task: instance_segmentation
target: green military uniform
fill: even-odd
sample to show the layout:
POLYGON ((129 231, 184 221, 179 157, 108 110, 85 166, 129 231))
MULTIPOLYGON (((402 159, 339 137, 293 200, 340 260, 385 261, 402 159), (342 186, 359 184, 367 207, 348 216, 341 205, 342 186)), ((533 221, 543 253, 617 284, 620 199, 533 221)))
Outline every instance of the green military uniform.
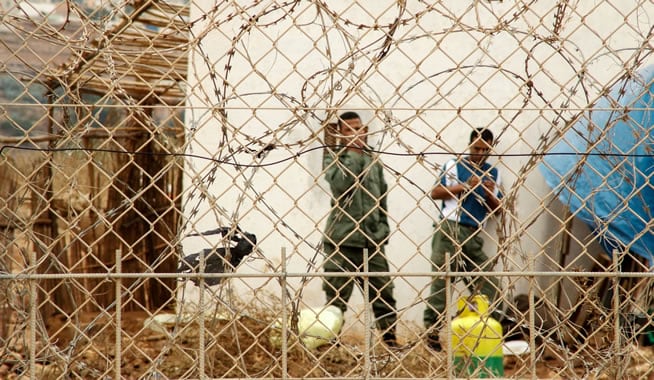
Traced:
MULTIPOLYGON (((324 272, 355 272, 363 270, 364 249, 368 249, 369 256, 368 265, 368 272, 389 272, 389 267, 383 247, 387 242, 390 230, 387 217, 387 185, 384 179, 382 165, 373 155, 344 150, 337 154, 331 153, 327 154, 324 160, 325 176, 332 192, 331 211, 326 224, 324 240, 325 261, 324 272)), ((384 332, 396 322, 395 300, 393 294, 393 284, 390 276, 369 276, 370 288, 369 297, 377 322, 377 326, 384 332)), ((361 277, 328 277, 324 277, 323 288, 326 294, 328 303, 339 307, 344 313, 347 309, 347 303, 352 293, 355 279, 362 288, 363 282, 361 277)))
MULTIPOLYGON (((444 218, 438 225, 432 240, 432 253, 431 257, 432 271, 436 272, 448 269, 452 271, 484 272, 493 270, 494 263, 489 260, 483 249, 484 241, 479 234, 490 212, 486 203, 484 189, 480 186, 468 192, 443 201, 442 213, 444 218), (450 261, 446 264, 446 251, 450 256, 450 261)), ((498 185, 495 189, 495 196, 500 200, 503 196, 498 187, 501 183, 498 169, 485 162, 478 166, 474 164, 467 157, 462 160, 451 159, 444 165, 439 184, 445 187, 467 182, 472 176, 485 177, 491 179, 498 185)), ((427 299, 428 306, 424 312, 424 325, 433 332, 439 330, 443 323, 446 307, 446 283, 444 277, 434 277, 430 287, 430 294, 427 299)), ((463 278, 472 292, 480 292, 488 297, 491 302, 497 298, 501 284, 495 277, 485 276, 480 277, 471 272, 473 279, 463 278)))

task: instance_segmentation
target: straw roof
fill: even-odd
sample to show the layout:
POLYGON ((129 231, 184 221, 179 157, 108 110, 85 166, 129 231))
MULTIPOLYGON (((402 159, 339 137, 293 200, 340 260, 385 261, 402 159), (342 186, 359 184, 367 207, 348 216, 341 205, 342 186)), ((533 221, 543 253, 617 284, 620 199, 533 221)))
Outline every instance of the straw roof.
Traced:
POLYGON ((130 97, 140 102, 176 105, 184 100, 189 42, 189 27, 187 23, 189 15, 189 6, 156 0, 135 1, 132 10, 116 22, 109 28, 91 39, 91 43, 73 50, 73 54, 59 73, 52 78, 52 82, 70 89, 80 89, 101 94, 112 94, 118 97, 130 97))

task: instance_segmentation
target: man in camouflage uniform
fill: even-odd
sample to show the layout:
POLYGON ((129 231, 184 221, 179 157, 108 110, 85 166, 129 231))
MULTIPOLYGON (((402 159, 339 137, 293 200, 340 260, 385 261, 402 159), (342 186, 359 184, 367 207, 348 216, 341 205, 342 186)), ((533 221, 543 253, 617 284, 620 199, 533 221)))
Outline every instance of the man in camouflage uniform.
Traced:
MULTIPOLYGON (((367 126, 362 123, 359 115, 354 112, 346 112, 339 116, 338 131, 343 141, 339 151, 326 153, 324 161, 325 177, 332 191, 331 211, 327 221, 324 236, 324 272, 350 272, 355 273, 364 270, 364 249, 368 249, 368 272, 389 272, 389 266, 385 254, 384 247, 388 240, 390 230, 387 218, 387 185, 384 178, 382 165, 378 157, 370 153, 366 148, 367 126)), ((395 331, 396 313, 392 279, 388 276, 369 276, 369 298, 376 320, 377 328, 382 332, 384 343, 393 347, 397 345, 395 331)), ((345 313, 355 280, 362 289, 364 284, 362 276, 345 277, 325 276, 323 286, 328 304, 335 305, 345 313)))

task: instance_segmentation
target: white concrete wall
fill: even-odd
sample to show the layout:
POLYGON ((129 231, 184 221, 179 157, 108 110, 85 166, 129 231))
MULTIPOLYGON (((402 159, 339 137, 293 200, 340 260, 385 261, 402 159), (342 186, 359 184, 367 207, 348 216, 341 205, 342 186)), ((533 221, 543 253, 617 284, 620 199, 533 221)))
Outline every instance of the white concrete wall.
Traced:
MULTIPOLYGON (((195 1, 191 20, 209 15, 194 28, 199 45, 191 59, 188 123, 191 153, 224 161, 231 152, 253 141, 279 146, 259 161, 250 153, 237 153, 226 161, 267 165, 257 168, 219 164, 213 183, 186 178, 189 200, 185 209, 191 228, 202 231, 237 220, 241 227, 258 235, 261 259, 249 261, 237 271, 246 274, 268 273, 280 264, 282 247, 288 250, 288 272, 305 272, 311 259, 316 261, 310 272, 320 271, 321 256, 315 252, 329 208, 329 190, 321 174, 321 144, 321 125, 330 109, 359 111, 373 132, 369 139, 376 149, 395 154, 429 152, 419 160, 416 156, 382 155, 384 162, 402 175, 387 170, 392 236, 386 252, 393 268, 402 274, 428 271, 432 225, 438 214, 434 203, 425 196, 435 180, 436 169, 455 152, 465 151, 471 127, 488 126, 499 136, 496 153, 511 155, 493 159, 503 171, 505 190, 513 201, 513 219, 504 230, 518 234, 497 269, 526 270, 530 259, 538 256, 534 269, 551 270, 547 254, 556 262, 562 236, 558 234, 565 208, 550 199, 549 190, 528 155, 539 150, 540 140, 564 124, 553 125, 560 106, 566 119, 588 105, 619 76, 646 33, 654 13, 650 2, 623 16, 608 2, 577 2, 565 16, 560 42, 538 42, 551 34, 555 11, 552 2, 538 2, 522 14, 516 2, 480 2, 442 1, 426 12, 423 3, 410 0, 400 18, 410 20, 398 28, 384 58, 376 62, 385 32, 351 25, 389 24, 399 15, 396 0, 365 1, 359 6, 348 0, 327 1, 332 11, 351 22, 330 20, 328 12, 316 13, 316 4, 301 1, 289 16, 289 8, 273 10, 274 1, 252 6, 249 1, 219 2, 195 1), (259 14, 256 27, 250 28, 248 16, 238 13, 244 8, 249 15, 259 14), (585 69, 584 87, 579 86, 577 74, 585 69), (535 86, 529 97, 525 82, 528 77, 535 86), (202 188, 210 198, 197 200, 202 188)), ((395 280, 395 293, 403 320, 420 324, 428 277, 408 277, 395 280)), ((232 281, 237 293, 247 298, 264 290, 280 297, 276 279, 248 278, 232 281)), ((301 294, 307 305, 320 305, 324 300, 319 279, 310 280, 301 294)), ((185 239, 184 249, 191 253, 217 241, 215 237, 185 239)), ((198 158, 187 163, 191 172, 204 176, 214 164, 198 158)), ((488 225, 487 252, 494 255, 497 223, 488 225)), ((529 283, 525 279, 511 287, 512 295, 524 290, 529 283)), ((616 1, 624 9, 635 9, 634 1, 616 1)), ((361 298, 357 293, 350 303, 354 309, 361 308, 361 298)), ((572 244, 573 257, 586 248, 572 244)), ((298 278, 289 281, 297 292, 298 278)), ((554 280, 546 277, 538 282, 546 284, 554 280)))

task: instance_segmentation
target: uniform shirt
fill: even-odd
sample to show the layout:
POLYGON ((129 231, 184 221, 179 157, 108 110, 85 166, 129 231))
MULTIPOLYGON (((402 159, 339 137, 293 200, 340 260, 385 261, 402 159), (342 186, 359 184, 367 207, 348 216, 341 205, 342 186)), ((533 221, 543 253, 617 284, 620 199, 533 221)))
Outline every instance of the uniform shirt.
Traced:
POLYGON ((331 211, 325 227, 325 243, 363 248, 386 243, 390 230, 387 217, 387 192, 388 188, 383 175, 383 168, 377 156, 345 150, 337 154, 329 153, 324 158, 325 179, 329 184, 332 193, 331 204, 331 211))
MULTIPOLYGON (((484 226, 489 210, 484 195, 484 190, 481 183, 471 191, 466 191, 461 193, 450 199, 443 200, 442 215, 444 219, 451 220, 470 227, 479 228, 484 226)), ((496 184, 494 193, 497 198, 501 199, 503 195, 500 191, 501 182, 499 172, 496 168, 485 162, 481 167, 471 164, 467 156, 463 159, 457 160, 453 159, 445 163, 440 181, 440 184, 447 187, 456 185, 467 181, 473 174, 483 179, 492 179, 496 184)))

